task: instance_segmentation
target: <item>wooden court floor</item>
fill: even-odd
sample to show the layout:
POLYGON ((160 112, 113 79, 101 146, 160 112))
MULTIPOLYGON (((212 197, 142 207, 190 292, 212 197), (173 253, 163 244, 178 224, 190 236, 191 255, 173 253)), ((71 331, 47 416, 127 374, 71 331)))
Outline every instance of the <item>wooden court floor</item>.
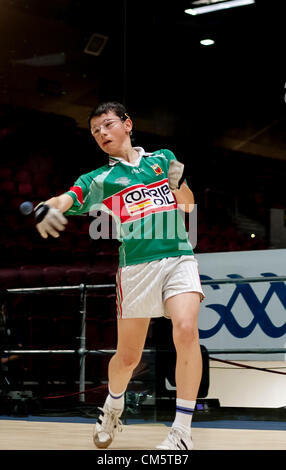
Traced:
MULTIPOLYGON (((97 450, 92 441, 92 433, 94 424, 86 423, 40 422, 20 420, 0 420, 0 450, 97 450)), ((286 431, 268 430, 203 428, 194 427, 192 433, 194 444, 194 450, 286 450, 286 431)), ((135 424, 125 425, 122 432, 117 434, 115 440, 109 448, 111 450, 153 450, 165 437, 169 428, 163 424, 135 424)))

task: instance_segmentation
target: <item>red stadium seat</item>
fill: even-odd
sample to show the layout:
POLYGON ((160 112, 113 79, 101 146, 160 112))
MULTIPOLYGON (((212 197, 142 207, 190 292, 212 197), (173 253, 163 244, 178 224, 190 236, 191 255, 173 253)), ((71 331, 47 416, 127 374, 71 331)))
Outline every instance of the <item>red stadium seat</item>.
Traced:
POLYGON ((46 185, 49 181, 49 175, 46 173, 35 173, 33 177, 33 183, 37 185, 46 185))
POLYGON ((19 196, 33 196, 34 192, 33 186, 29 183, 23 183, 23 182, 18 184, 18 191, 17 191, 19 196))
POLYGON ((11 168, 7 167, 8 168, 3 167, 5 168, 0 168, 0 179, 3 180, 8 180, 12 177, 12 173, 13 173, 11 168))
POLYGON ((14 182, 12 181, 1 181, 0 184, 0 194, 3 196, 13 194, 15 195, 16 191, 16 186, 14 182))
POLYGON ((50 187, 46 184, 36 184, 35 187, 35 191, 34 189, 35 195, 36 197, 42 200, 46 200, 50 197, 52 192, 50 187))
POLYGON ((20 284, 19 275, 19 270, 17 269, 12 269, 6 268, 8 269, 0 269, 0 288, 3 289, 15 288, 19 288, 20 284))
POLYGON ((66 284, 69 285, 78 285, 85 282, 86 272, 86 268, 74 267, 76 268, 68 268, 65 273, 66 284))
POLYGON ((42 270, 40 267, 36 266, 21 266, 19 272, 19 276, 21 284, 21 287, 33 287, 42 286, 43 284, 43 277, 42 270))
POLYGON ((109 271, 109 272, 102 268, 99 263, 99 265, 89 270, 86 275, 86 283, 91 285, 102 284, 106 284, 115 283, 115 275, 113 272, 109 271))
POLYGON ((15 182, 20 183, 31 183, 32 179, 31 174, 28 170, 23 169, 18 171, 17 171, 13 179, 14 179, 15 182))
POLYGON ((64 268, 56 266, 49 266, 43 268, 43 275, 44 285, 47 286, 61 286, 65 284, 65 272, 64 268))

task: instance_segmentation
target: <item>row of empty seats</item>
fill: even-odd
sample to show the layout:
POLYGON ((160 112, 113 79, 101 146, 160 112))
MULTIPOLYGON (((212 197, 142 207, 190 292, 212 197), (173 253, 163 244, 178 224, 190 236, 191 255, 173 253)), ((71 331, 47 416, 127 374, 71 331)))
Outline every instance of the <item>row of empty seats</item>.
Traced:
POLYGON ((22 169, 14 170, 8 167, 0 168, 0 198, 11 197, 13 198, 18 197, 24 197, 32 199, 30 200, 39 199, 46 199, 52 196, 56 192, 57 194, 63 192, 69 188, 63 185, 63 181, 60 173, 53 173, 48 171, 44 172, 33 172, 27 169, 22 169))
POLYGON ((83 283, 92 285, 95 284, 114 283, 116 274, 117 266, 116 260, 108 259, 107 261, 105 256, 98 257, 98 262, 93 267, 84 265, 75 267, 68 266, 47 266, 35 265, 21 266, 16 269, 12 268, 0 269, 0 288, 5 289, 21 287, 61 286, 78 285, 83 283))

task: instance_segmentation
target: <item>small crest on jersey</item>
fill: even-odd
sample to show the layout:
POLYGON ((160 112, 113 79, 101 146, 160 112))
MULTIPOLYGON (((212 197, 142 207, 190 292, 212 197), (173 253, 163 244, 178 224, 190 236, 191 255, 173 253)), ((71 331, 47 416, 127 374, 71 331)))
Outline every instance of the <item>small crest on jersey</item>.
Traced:
POLYGON ((163 173, 163 171, 159 165, 160 164, 155 164, 150 167, 154 170, 154 171, 157 175, 158 173, 158 175, 163 173))
POLYGON ((115 181, 115 183, 118 183, 123 185, 127 185, 132 181, 129 178, 125 177, 119 177, 121 178, 117 178, 115 181))

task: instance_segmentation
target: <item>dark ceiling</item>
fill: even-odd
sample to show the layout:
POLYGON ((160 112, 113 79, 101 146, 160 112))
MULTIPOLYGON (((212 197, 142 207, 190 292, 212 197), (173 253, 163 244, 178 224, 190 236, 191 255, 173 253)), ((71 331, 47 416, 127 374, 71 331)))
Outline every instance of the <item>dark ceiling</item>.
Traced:
POLYGON ((285 117, 286 95, 285 51, 286 41, 284 21, 283 2, 257 0, 255 5, 194 17, 184 13, 185 7, 190 7, 191 1, 166 2, 162 0, 117 0, 113 1, 95 0, 0 0, 0 104, 10 104, 72 117, 80 127, 86 127, 88 113, 99 101, 110 99, 123 101, 135 119, 137 129, 152 134, 179 138, 208 139, 214 146, 273 158, 286 159, 285 117), (93 32, 108 36, 107 44, 99 56, 86 54, 84 50, 93 32), (215 40, 215 46, 202 46, 199 41, 209 37, 215 40))

